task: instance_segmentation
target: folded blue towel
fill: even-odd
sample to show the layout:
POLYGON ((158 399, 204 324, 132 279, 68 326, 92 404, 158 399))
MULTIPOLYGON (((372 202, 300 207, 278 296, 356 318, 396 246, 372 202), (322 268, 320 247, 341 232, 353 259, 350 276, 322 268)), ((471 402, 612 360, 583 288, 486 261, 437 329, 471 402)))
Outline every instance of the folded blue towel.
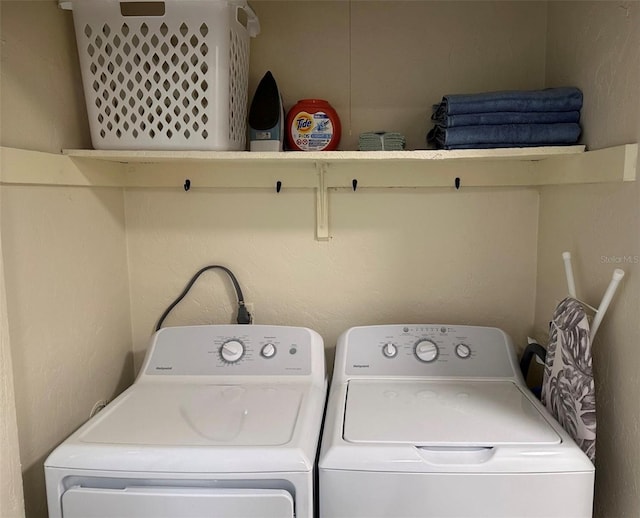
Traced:
MULTIPOLYGON (((454 145, 450 145, 443 149, 450 150, 480 149, 490 149, 513 148, 547 147, 552 145, 551 144, 529 143, 511 143, 503 142, 505 143, 489 144, 470 144, 454 145)), ((556 146, 569 145, 571 144, 552 144, 556 146)))
POLYGON ((575 123, 560 123, 556 124, 517 124, 466 126, 454 128, 446 128, 436 125, 429 133, 426 140, 436 143, 437 147, 447 149, 479 148, 484 147, 516 147, 575 144, 578 140, 581 132, 580 125, 575 123))
POLYGON ((491 92, 475 94, 445 95, 436 110, 435 119, 440 119, 447 115, 499 112, 510 112, 579 111, 582 106, 583 97, 580 89, 573 87, 562 87, 539 90, 523 91, 511 91, 491 92))
POLYGON ((463 126, 485 125, 508 124, 541 124, 564 123, 578 123, 580 119, 580 111, 562 111, 560 112, 502 112, 447 115, 443 114, 441 119, 432 117, 435 123, 449 128, 463 126))

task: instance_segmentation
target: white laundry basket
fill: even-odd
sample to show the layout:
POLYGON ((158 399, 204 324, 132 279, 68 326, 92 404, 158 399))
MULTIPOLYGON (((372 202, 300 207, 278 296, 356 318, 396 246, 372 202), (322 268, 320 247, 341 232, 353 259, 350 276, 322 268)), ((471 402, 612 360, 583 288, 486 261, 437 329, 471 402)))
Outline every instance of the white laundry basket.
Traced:
POLYGON ((61 8, 72 9, 93 147, 97 149, 186 150, 245 150, 249 54, 249 40, 260 32, 258 19, 245 0, 178 0, 123 2, 116 0, 73 0, 60 2, 61 8))

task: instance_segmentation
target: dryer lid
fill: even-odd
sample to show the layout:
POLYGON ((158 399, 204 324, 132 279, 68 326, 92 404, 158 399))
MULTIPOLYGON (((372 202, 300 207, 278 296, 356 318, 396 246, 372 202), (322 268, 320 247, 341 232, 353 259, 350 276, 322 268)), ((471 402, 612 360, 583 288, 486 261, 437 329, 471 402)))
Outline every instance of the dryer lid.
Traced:
POLYGON ((80 434, 79 441, 86 443, 119 444, 154 446, 272 446, 287 444, 292 438, 296 425, 304 392, 300 386, 250 384, 242 385, 187 385, 164 383, 134 385, 124 397, 102 411, 92 423, 80 434))
POLYGON ((561 443, 560 437, 541 413, 514 382, 508 381, 469 381, 465 380, 411 381, 393 381, 351 380, 348 385, 343 434, 345 440, 354 443, 380 443, 409 444, 421 446, 488 446, 511 445, 548 445, 561 443))

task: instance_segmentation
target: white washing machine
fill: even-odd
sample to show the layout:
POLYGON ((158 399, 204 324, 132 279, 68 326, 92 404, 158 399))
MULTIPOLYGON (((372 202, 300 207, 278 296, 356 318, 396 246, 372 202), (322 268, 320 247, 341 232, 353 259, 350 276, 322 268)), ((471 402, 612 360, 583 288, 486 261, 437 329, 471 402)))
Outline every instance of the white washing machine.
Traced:
POLYGON ((320 518, 480 518, 526 518, 583 518, 592 516, 594 466, 527 388, 520 374, 510 338, 497 328, 433 325, 388 325, 351 328, 339 338, 319 461, 320 518))
POLYGON ((312 518, 314 505, 314 468, 326 394, 323 340, 317 333, 305 328, 253 325, 221 325, 165 328, 155 334, 136 382, 59 446, 44 463, 50 518, 194 518, 213 517, 236 518, 312 518))

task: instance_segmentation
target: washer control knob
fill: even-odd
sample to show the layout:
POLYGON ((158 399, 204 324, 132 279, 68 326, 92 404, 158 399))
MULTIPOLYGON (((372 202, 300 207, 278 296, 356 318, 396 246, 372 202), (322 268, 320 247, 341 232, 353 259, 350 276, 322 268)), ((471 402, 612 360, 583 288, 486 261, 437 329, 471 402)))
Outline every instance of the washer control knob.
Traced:
POLYGON ((384 344, 382 350, 383 355, 387 358, 393 358, 397 355, 398 351, 397 346, 393 343, 389 342, 389 343, 384 344))
POLYGON ((272 343, 267 343, 262 347, 261 352, 261 356, 268 359, 274 357, 277 351, 276 346, 272 343))
POLYGON ((437 345, 433 341, 426 339, 417 342, 415 346, 415 355, 419 360, 427 363, 432 362, 437 359, 439 352, 437 345))
POLYGON ((238 340, 229 340, 222 345, 220 349, 220 355, 223 360, 228 363, 234 363, 240 360, 244 354, 245 350, 243 343, 238 340))
POLYGON ((455 349, 455 353, 458 357, 462 359, 466 359, 470 357, 471 355, 471 349, 467 344, 461 343, 456 345, 455 349))

